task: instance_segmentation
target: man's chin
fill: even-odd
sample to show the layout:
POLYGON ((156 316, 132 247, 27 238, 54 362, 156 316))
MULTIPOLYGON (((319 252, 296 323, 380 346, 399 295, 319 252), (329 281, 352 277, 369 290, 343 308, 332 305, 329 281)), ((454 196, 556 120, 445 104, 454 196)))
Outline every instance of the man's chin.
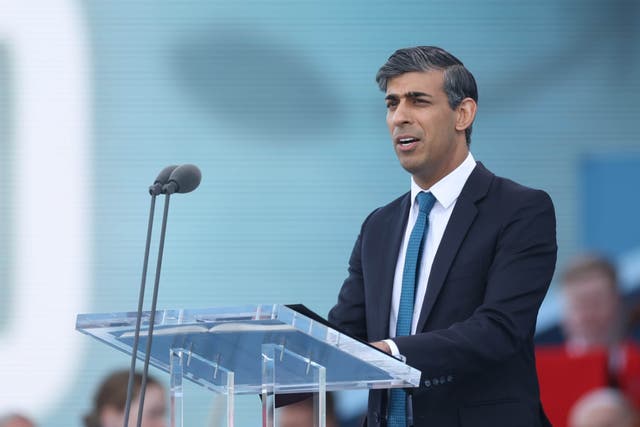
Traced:
POLYGON ((400 160, 400 163, 403 169, 413 176, 414 175, 420 172, 423 168, 419 165, 413 162, 406 161, 400 160))

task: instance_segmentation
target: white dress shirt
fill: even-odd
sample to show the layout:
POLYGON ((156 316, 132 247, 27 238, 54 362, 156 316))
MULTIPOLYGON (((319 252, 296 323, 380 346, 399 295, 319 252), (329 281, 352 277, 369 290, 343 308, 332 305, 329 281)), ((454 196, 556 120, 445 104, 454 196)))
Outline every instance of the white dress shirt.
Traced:
MULTIPOLYGON (((395 337, 398 311, 402 287, 402 279, 408 242, 419 212, 419 208, 415 198, 420 191, 431 192, 436 199, 435 203, 429 215, 429 225, 422 253, 418 275, 412 323, 411 328, 411 334, 415 334, 423 303, 430 273, 434 258, 455 205, 464 185, 475 167, 476 162, 470 152, 466 158, 458 167, 435 184, 429 189, 421 189, 411 177, 411 206, 405 231, 398 256, 395 272, 390 314, 389 337, 395 337)), ((390 347, 394 356, 398 356, 399 352, 397 347, 391 339, 385 341, 390 347)))

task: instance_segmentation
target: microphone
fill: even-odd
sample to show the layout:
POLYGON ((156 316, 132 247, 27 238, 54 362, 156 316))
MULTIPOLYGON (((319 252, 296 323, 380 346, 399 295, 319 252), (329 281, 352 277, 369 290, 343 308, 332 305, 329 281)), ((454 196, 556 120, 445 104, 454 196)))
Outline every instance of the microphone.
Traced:
POLYGON ((149 192, 151 196, 156 196, 162 193, 162 188, 169 180, 171 174, 179 165, 170 165, 161 170, 153 184, 149 188, 149 192))
MULTIPOLYGON (((139 406, 136 426, 141 427, 148 374, 148 369, 150 361, 157 302, 164 247, 170 198, 170 195, 174 193, 187 193, 196 189, 201 181, 201 172, 197 166, 190 164, 184 164, 171 170, 167 183, 162 186, 162 193, 166 195, 165 200, 159 241, 157 261, 150 313, 148 325, 146 349, 144 359, 144 365, 142 373, 142 382, 139 395, 139 406)), ((158 175, 158 180, 163 177, 167 170, 172 167, 167 167, 158 175)), ((128 422, 128 418, 126 418, 124 423, 128 422)), ((155 199, 154 195, 151 199, 155 199)))
POLYGON ((136 322, 129 373, 125 406, 124 426, 127 427, 128 423, 133 395, 135 370, 140 334, 143 307, 147 272, 151 239, 155 209, 156 196, 162 193, 162 188, 168 181, 171 174, 178 166, 176 165, 171 165, 162 169, 149 189, 149 193, 151 196, 151 201, 149 213, 148 224, 142 272, 137 311, 136 322))
POLYGON ((170 174, 167 183, 162 186, 162 193, 169 195, 175 193, 187 193, 196 189, 199 185, 201 181, 201 173, 198 167, 192 164, 184 164, 174 169, 170 174))
POLYGON ((134 338, 125 406, 124 427, 128 426, 133 395, 135 369, 139 342, 147 272, 156 198, 160 194, 167 194, 165 202, 160 241, 158 261, 154 286, 151 313, 149 321, 148 339, 142 376, 142 381, 139 398, 139 408, 136 426, 141 427, 141 417, 143 409, 152 337, 156 308, 160 273, 169 203, 169 195, 175 192, 182 193, 187 193, 197 188, 201 180, 201 171, 194 165, 171 165, 162 169, 148 190, 151 196, 151 200, 141 282, 140 286, 134 338), (165 189, 169 183, 170 185, 166 192, 165 189))

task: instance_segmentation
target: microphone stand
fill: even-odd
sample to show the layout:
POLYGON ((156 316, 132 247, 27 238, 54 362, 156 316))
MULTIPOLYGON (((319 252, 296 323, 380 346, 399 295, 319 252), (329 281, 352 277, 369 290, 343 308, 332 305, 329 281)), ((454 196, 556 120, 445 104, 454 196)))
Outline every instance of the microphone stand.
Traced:
POLYGON ((148 368, 150 360, 153 332, 155 320, 157 300, 163 253, 167 222, 170 198, 170 194, 167 192, 165 199, 160 238, 155 278, 149 322, 149 327, 144 362, 144 367, 142 375, 142 382, 140 392, 138 415, 136 427, 141 427, 142 417, 148 372, 148 368))
POLYGON ((139 407, 136 427, 141 427, 149 365, 151 354, 152 340, 155 321, 158 292, 170 199, 170 195, 175 192, 186 193, 193 191, 201 182, 201 173, 196 165, 186 164, 181 166, 173 165, 164 167, 149 190, 152 197, 151 202, 143 267, 135 331, 132 349, 132 355, 125 406, 124 427, 128 427, 134 382, 135 368, 138 349, 148 263, 150 245, 155 207, 156 196, 161 193, 166 195, 163 215, 154 286, 149 322, 147 340, 139 399, 139 407))
POLYGON ((152 193, 149 216, 147 233, 143 265, 142 276, 139 294, 135 331, 132 349, 132 354, 128 380, 127 393, 125 408, 124 427, 128 427, 128 423, 130 415, 131 402, 133 395, 134 379, 141 323, 146 281, 150 247, 153 225, 153 221, 155 209, 156 195, 152 193))

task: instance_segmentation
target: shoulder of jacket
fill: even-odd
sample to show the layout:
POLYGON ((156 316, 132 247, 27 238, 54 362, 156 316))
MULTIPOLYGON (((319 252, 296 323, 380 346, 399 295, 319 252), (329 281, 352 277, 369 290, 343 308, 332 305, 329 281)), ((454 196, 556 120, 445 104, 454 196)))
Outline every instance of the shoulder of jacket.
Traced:
POLYGON ((379 207, 374 210, 368 215, 363 223, 363 227, 369 223, 378 221, 386 219, 390 217, 394 217, 401 214, 410 203, 410 192, 407 192, 389 203, 383 206, 379 207))

